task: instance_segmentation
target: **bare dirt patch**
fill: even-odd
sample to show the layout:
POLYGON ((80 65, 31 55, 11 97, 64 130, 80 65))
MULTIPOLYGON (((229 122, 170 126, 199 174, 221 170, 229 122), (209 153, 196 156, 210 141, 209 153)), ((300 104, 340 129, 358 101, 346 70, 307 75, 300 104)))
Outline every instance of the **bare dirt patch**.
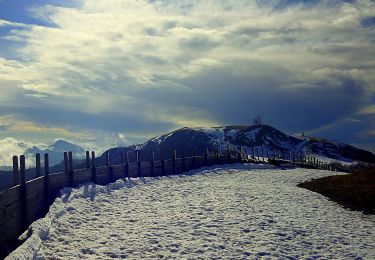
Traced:
POLYGON ((358 173, 354 173, 346 175, 330 176, 312 180, 299 184, 298 187, 302 187, 321 194, 337 202, 345 207, 355 210, 362 211, 368 214, 375 214, 375 168, 358 173))

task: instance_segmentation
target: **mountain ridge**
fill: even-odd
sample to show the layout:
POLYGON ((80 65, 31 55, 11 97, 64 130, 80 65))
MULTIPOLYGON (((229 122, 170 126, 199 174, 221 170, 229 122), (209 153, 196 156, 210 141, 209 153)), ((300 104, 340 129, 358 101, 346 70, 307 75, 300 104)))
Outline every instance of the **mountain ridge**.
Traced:
MULTIPOLYGON (((227 147, 239 149, 241 145, 250 154, 250 148, 255 147, 262 148, 266 150, 293 151, 303 152, 307 155, 326 158, 328 160, 335 160, 348 163, 357 161, 360 162, 375 163, 375 155, 370 152, 345 143, 327 139, 304 136, 299 137, 286 134, 279 130, 269 125, 226 125, 228 126, 210 127, 183 127, 170 132, 150 139, 142 144, 134 145, 127 147, 112 148, 108 150, 112 163, 121 163, 121 151, 131 151, 130 155, 131 159, 135 159, 134 150, 140 150, 141 156, 141 160, 148 160, 154 151, 156 159, 165 158, 170 158, 175 149, 178 156, 187 156, 203 154, 206 149, 215 150, 225 150, 227 147)), ((103 163, 104 155, 99 158, 100 163, 103 163)))

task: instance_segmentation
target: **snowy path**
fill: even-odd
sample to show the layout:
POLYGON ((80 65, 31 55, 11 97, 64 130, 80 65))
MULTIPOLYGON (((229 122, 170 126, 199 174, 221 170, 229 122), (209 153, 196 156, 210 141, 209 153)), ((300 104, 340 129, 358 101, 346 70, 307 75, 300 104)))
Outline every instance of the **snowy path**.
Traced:
POLYGON ((334 174, 330 172, 302 169, 281 170, 271 169, 250 169, 252 166, 230 166, 223 168, 204 170, 199 174, 188 176, 165 177, 134 182, 119 181, 106 187, 86 185, 78 189, 65 189, 63 196, 54 203, 47 217, 33 224, 34 235, 22 246, 15 251, 14 255, 35 256, 39 258, 74 259, 80 258, 103 259, 118 258, 153 259, 164 258, 187 259, 251 259, 260 257, 289 258, 316 258, 320 257, 334 259, 362 257, 366 259, 375 259, 375 216, 367 216, 361 213, 346 210, 318 194, 296 187, 296 184, 305 180, 334 174))

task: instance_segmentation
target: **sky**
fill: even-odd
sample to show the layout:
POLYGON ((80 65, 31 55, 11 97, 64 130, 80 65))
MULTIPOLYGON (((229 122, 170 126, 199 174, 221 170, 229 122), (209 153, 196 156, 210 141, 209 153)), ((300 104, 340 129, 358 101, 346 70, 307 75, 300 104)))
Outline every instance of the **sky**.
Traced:
POLYGON ((20 142, 25 146, 52 142, 60 138, 88 147, 100 149, 143 142, 147 139, 181 127, 214 126, 239 124, 244 125, 251 124, 254 116, 260 114, 264 122, 290 134, 298 134, 304 131, 306 135, 328 138, 348 143, 375 152, 375 2, 368 0, 349 1, 323 0, 302 1, 294 0, 193 0, 189 1, 169 0, 0 0, 0 155, 8 156, 20 142))

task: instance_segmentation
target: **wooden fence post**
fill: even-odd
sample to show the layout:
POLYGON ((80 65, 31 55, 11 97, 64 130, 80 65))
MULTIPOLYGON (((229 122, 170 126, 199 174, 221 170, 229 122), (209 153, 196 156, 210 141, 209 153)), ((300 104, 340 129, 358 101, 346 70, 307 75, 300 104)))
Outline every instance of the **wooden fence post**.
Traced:
POLYGON ((182 170, 183 172, 186 171, 186 162, 185 151, 182 156, 182 170))
POLYGON ((227 145, 227 162, 228 164, 231 163, 231 157, 229 145, 227 145))
POLYGON ((239 163, 242 163, 243 159, 242 152, 243 148, 241 144, 240 149, 238 155, 238 159, 239 163))
POLYGON ((254 147, 251 147, 252 151, 252 159, 256 160, 255 159, 255 154, 254 147))
POLYGON ((218 144, 216 148, 215 159, 215 164, 219 164, 219 151, 218 144))
POLYGON ((129 178, 129 150, 127 150, 124 155, 125 156, 124 160, 125 162, 124 173, 125 177, 129 178))
POLYGON ((174 176, 177 172, 176 169, 176 163, 177 153, 175 149, 173 152, 172 160, 173 172, 174 176))
POLYGON ((161 159, 162 169, 161 176, 165 176, 166 175, 165 172, 166 174, 165 168, 165 164, 164 153, 161 153, 161 159))
POLYGON ((68 152, 69 160, 69 170, 70 186, 73 187, 74 185, 74 174, 73 163, 73 159, 72 152, 70 151, 68 152))
POLYGON ((26 176, 25 156, 21 154, 20 159, 20 179, 21 203, 21 211, 22 229, 24 229, 25 230, 28 226, 28 214, 27 195, 26 176))
POLYGON ((18 156, 13 156, 13 168, 12 181, 12 185, 15 186, 19 184, 20 183, 19 172, 18 160, 18 156))
POLYGON ((106 151, 105 154, 105 166, 109 167, 110 166, 109 157, 109 151, 106 151))
POLYGON ((262 155, 262 160, 264 164, 265 161, 265 154, 263 146, 261 147, 262 155))
POLYGON ((257 146, 256 149, 257 159, 259 162, 260 159, 260 155, 259 157, 260 154, 259 149, 257 146))
POLYGON ((207 166, 208 164, 208 160, 209 152, 208 148, 205 149, 204 158, 204 165, 207 166))
POLYGON ((106 153, 106 166, 108 167, 108 171, 110 182, 114 182, 114 176, 113 167, 111 165, 110 158, 110 154, 108 150, 106 153))
POLYGON ((248 149, 246 148, 244 148, 244 153, 246 160, 246 162, 248 162, 249 156, 248 149))
POLYGON ((153 151, 151 154, 150 168, 151 166, 151 176, 154 177, 155 177, 155 168, 154 164, 155 160, 155 154, 153 151))
POLYGON ((125 164, 125 151, 121 151, 121 156, 120 154, 121 159, 120 157, 120 162, 122 165, 125 164))
POLYGON ((48 212, 50 200, 49 198, 50 194, 49 194, 50 192, 49 190, 50 188, 49 168, 49 160, 48 153, 45 153, 44 156, 44 200, 45 212, 48 212))
POLYGON ((91 162, 92 168, 91 167, 92 175, 92 182, 95 184, 97 184, 97 180, 96 167, 95 156, 95 152, 93 151, 91 152, 92 160, 92 164, 91 162))
POLYGON ((89 169, 90 167, 90 155, 89 151, 86 151, 86 168, 89 169))
POLYGON ((267 158, 269 162, 270 160, 270 154, 269 149, 265 150, 267 151, 267 158))
POLYGON ((68 154, 67 152, 64 152, 64 172, 67 173, 68 173, 69 169, 69 165, 68 154))
POLYGON ((41 167, 40 160, 41 162, 40 157, 40 153, 36 153, 36 177, 40 177, 41 175, 41 167))
POLYGON ((261 158, 262 157, 261 152, 262 152, 262 148, 257 147, 257 153, 258 161, 261 161, 260 157, 261 158))
POLYGON ((140 151, 141 150, 136 150, 136 157, 137 165, 138 177, 142 177, 141 166, 140 151))

